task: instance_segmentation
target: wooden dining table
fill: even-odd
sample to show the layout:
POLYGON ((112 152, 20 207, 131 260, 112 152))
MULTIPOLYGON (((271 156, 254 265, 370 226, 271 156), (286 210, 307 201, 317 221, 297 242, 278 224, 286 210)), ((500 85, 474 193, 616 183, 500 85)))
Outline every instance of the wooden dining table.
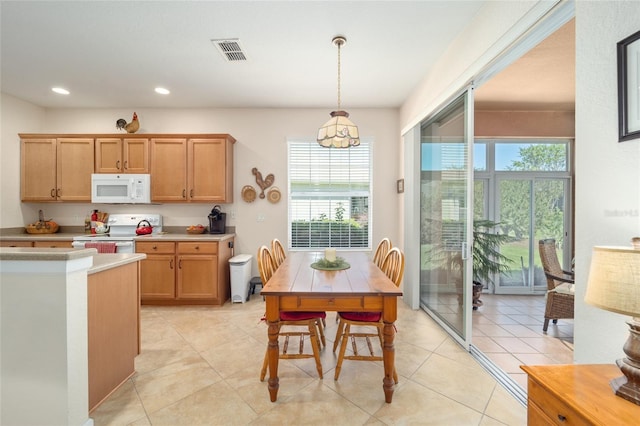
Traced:
POLYGON ((338 252, 337 256, 343 258, 351 267, 340 270, 324 270, 314 269, 311 265, 324 257, 324 252, 289 252, 286 258, 262 289, 261 293, 266 299, 266 319, 268 326, 268 364, 269 372, 268 387, 271 401, 276 402, 279 385, 278 371, 279 353, 278 338, 280 311, 339 311, 362 312, 381 312, 384 324, 382 353, 384 368, 383 388, 386 403, 391 403, 394 390, 395 351, 394 346, 395 330, 394 323, 397 318, 397 298, 403 294, 398 287, 372 262, 367 254, 362 252, 338 252))

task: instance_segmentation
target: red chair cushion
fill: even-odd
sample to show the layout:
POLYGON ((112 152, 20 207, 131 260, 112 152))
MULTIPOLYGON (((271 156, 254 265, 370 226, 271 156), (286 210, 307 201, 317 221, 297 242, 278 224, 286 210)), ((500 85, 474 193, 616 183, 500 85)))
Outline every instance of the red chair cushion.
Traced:
POLYGON ((309 312, 287 311, 281 311, 280 314, 280 320, 285 321, 297 321, 310 320, 316 318, 326 318, 326 312, 309 312))
POLYGON ((350 321, 371 322, 376 322, 380 321, 381 317, 381 312, 340 312, 340 316, 345 319, 350 321))

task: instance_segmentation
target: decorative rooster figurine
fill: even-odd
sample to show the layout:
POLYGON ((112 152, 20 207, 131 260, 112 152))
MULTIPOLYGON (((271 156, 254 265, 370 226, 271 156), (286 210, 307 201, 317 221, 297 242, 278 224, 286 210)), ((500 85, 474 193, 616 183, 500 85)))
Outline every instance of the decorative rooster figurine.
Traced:
POLYGON ((257 168, 254 167, 252 170, 252 174, 256 176, 256 181, 257 185, 261 188, 261 192, 259 196, 261 198, 265 198, 264 190, 272 185, 275 179, 274 174, 268 174, 263 180, 261 172, 259 172, 257 168))
POLYGON ((129 133, 134 133, 139 130, 140 125, 139 123, 137 114, 134 111, 132 121, 128 124, 125 119, 118 119, 116 123, 117 128, 122 130, 123 129, 127 131, 129 133))

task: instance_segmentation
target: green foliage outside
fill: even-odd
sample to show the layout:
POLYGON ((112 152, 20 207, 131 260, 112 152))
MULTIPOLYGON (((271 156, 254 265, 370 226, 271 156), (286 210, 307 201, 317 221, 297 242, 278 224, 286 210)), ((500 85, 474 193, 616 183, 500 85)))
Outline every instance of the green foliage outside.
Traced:
POLYGON ((301 220, 292 222, 292 228, 291 232, 292 238, 292 247, 313 248, 318 248, 335 247, 340 248, 345 247, 366 248, 368 245, 368 225, 363 225, 358 223, 354 220, 342 221, 324 219, 322 220, 307 221, 301 220))

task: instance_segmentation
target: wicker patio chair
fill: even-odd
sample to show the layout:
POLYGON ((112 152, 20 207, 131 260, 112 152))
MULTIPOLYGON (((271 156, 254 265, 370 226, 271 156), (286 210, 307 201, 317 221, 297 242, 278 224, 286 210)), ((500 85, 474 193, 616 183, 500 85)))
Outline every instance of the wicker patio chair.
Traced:
POLYGON ((574 277, 573 272, 563 270, 558 260, 555 239, 545 239, 539 241, 539 252, 548 287, 544 319, 543 331, 547 332, 549 320, 552 320, 554 324, 560 319, 574 319, 574 277))

